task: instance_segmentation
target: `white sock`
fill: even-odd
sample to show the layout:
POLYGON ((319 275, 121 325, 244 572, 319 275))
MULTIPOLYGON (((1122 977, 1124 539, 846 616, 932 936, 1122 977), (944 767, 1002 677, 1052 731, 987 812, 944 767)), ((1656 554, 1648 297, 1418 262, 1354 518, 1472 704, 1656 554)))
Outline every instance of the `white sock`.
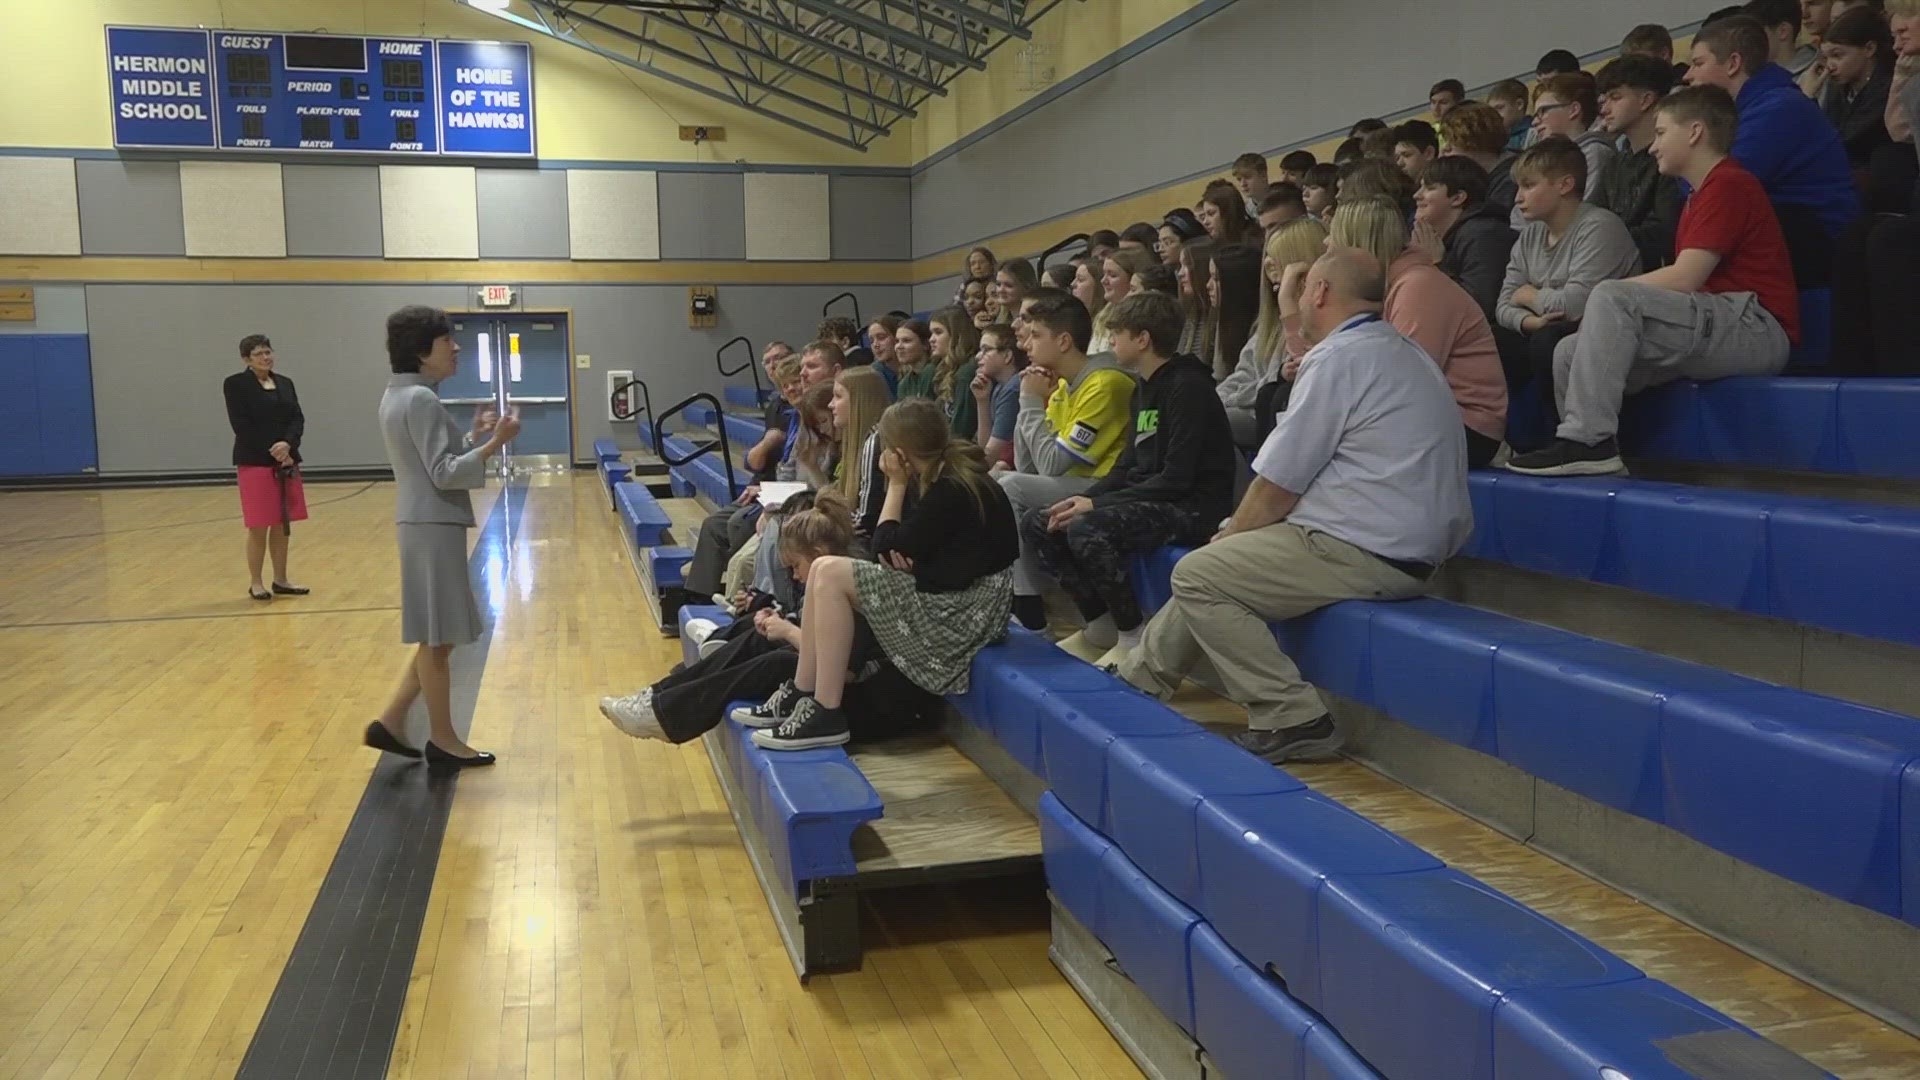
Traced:
POLYGON ((1143 627, 1136 627, 1131 629, 1117 631, 1117 644, 1119 648, 1130 651, 1137 649, 1141 644, 1143 636, 1143 627))
POLYGON ((1082 631, 1082 638, 1089 645, 1104 650, 1112 648, 1119 634, 1111 615, 1102 615, 1086 624, 1082 631))

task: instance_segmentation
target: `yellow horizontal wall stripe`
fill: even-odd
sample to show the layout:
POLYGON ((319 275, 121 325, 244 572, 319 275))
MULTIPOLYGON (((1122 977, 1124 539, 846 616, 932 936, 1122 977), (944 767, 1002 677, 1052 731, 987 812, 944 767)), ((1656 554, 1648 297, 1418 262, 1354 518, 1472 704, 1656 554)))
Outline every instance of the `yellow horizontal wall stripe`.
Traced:
POLYGON ((416 284, 447 283, 705 285, 820 284, 909 285, 912 264, 905 262, 725 262, 713 261, 607 262, 327 259, 243 259, 83 256, 35 258, 0 258, 0 281, 106 283, 304 284, 325 283, 416 284))

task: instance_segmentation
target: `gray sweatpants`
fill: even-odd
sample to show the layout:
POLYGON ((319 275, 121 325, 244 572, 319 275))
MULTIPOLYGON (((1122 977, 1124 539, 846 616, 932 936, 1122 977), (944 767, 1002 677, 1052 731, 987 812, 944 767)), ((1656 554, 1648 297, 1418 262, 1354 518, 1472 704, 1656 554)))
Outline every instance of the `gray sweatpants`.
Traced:
MULTIPOLYGON (((1083 492, 1095 482, 1091 478, 1060 476, 1055 477, 1016 472, 1004 472, 997 477, 1011 505, 1016 523, 1031 509, 1048 507, 1061 500, 1083 492)), ((1023 536, 1020 555, 1012 571, 1014 594, 1018 596, 1036 596, 1041 594, 1047 575, 1033 546, 1023 536)))
POLYGON ((1590 295, 1578 333, 1559 342, 1554 352, 1555 392, 1562 419, 1557 432, 1560 437, 1590 445, 1615 436, 1624 396, 1680 378, 1710 380, 1739 375, 1774 375, 1785 367, 1791 344, 1782 328, 1752 293, 1681 293, 1656 286, 1613 280, 1597 285, 1590 295))

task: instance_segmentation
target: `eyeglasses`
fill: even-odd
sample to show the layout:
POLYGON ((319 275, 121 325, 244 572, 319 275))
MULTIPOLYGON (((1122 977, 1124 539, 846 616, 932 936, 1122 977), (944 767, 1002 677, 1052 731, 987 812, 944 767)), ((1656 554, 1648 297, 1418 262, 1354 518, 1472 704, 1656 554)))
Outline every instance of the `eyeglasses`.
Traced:
POLYGON ((1534 110, 1533 114, 1536 119, 1545 119, 1547 115, 1557 110, 1570 107, 1573 102, 1560 102, 1558 103, 1547 103, 1538 105, 1534 110))

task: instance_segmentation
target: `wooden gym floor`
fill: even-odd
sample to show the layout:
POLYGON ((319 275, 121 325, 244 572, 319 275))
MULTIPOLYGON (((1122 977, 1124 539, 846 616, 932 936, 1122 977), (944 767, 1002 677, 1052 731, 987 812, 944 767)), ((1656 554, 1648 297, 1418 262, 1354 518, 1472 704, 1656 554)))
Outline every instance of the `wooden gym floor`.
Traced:
MULTIPOLYGON (((313 485, 313 518, 293 530, 293 577, 315 593, 262 605, 247 600, 234 492, 229 487, 0 495, 0 738, 0 1077, 771 1077, 1129 1077, 1139 1073, 1047 959, 1045 901, 1005 882, 892 891, 868 903, 865 968, 800 986, 793 974, 702 749, 636 742, 613 731, 594 709, 599 694, 632 690, 668 669, 678 645, 645 628, 638 585, 596 476, 545 476, 494 512, 498 488, 478 496, 476 579, 496 621, 490 645, 463 667, 474 744, 500 753, 501 765, 442 788, 358 745, 399 668, 389 485, 313 485), (358 873, 388 874, 394 904, 416 903, 387 937, 345 945, 382 988, 391 1060, 318 1030, 345 995, 340 971, 313 964, 331 888, 358 873), (409 848, 367 853, 399 828, 439 837, 437 857, 409 848)), ((1885 1080, 1920 1076, 1920 1042, 1354 764, 1299 769, 1308 782, 1844 1077, 1885 1080)), ((1208 719, 1229 719, 1216 702, 1190 696, 1181 706, 1208 719)))

